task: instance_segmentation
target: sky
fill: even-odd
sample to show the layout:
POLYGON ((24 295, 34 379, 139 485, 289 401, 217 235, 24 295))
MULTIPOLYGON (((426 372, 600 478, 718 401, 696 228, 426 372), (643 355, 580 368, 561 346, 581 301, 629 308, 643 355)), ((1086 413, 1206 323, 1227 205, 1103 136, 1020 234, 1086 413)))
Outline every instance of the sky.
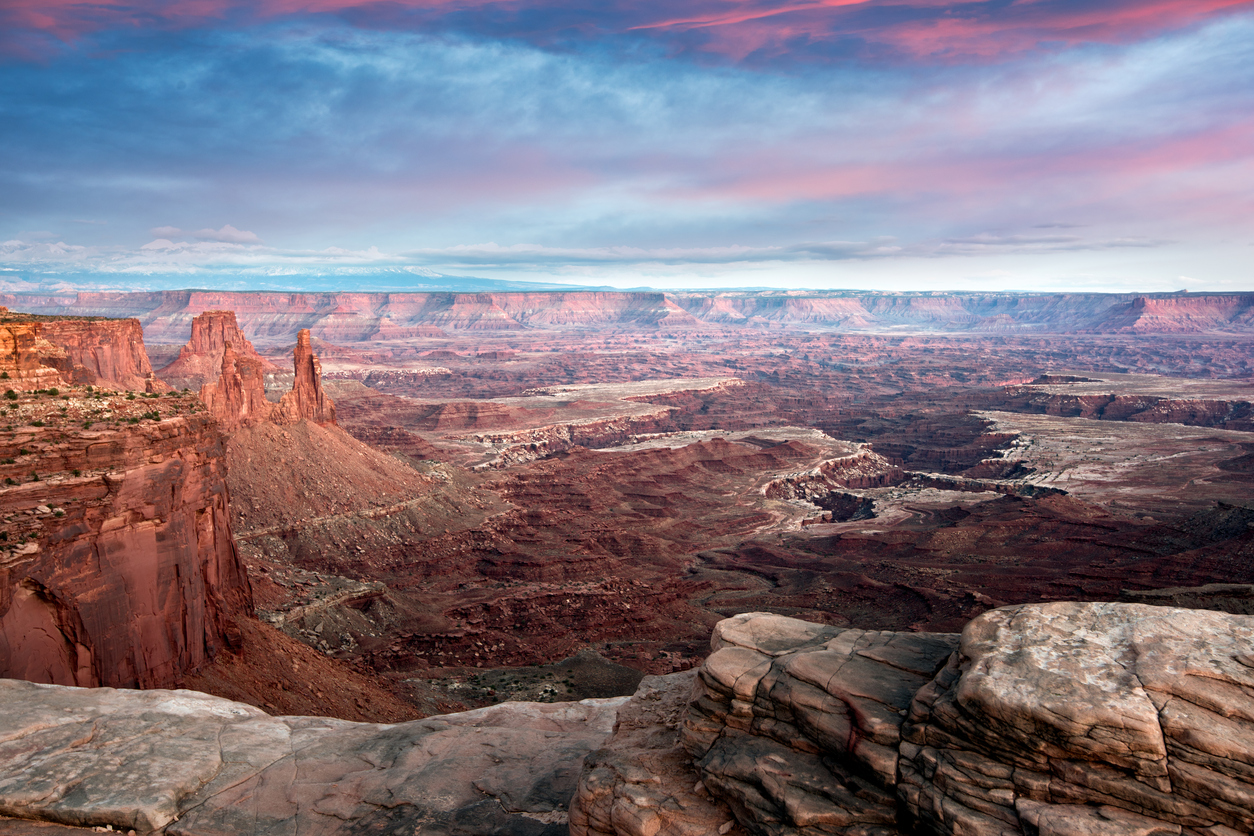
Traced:
POLYGON ((406 287, 481 279, 616 287, 1071 291, 1254 291, 1254 0, 387 0, 0 0, 0 289, 191 287, 406 287))

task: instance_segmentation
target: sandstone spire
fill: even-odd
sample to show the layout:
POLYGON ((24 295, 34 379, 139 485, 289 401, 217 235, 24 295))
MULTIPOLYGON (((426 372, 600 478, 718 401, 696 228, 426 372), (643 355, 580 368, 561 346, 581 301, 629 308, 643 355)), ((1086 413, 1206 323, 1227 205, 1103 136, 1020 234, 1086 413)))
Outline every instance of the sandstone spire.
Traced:
POLYGON ((226 341, 223 348, 220 374, 217 383, 207 383, 200 389, 200 397, 225 431, 229 432, 267 420, 276 408, 266 400, 264 384, 264 369, 260 361, 252 357, 236 355, 232 341, 226 341))
POLYGON ((157 372, 158 377, 179 388, 196 388, 213 381, 218 374, 226 346, 231 345, 237 358, 254 359, 263 373, 278 371, 276 367, 261 357, 239 327, 235 312, 231 310, 213 310, 204 312, 192 319, 190 340, 182 348, 176 360, 157 372))
POLYGON ((324 426, 335 424, 335 414, 334 403, 325 393, 322 387, 322 371, 320 361, 312 350, 309 329, 301 329, 294 350, 294 371, 295 377, 292 391, 284 395, 272 418, 276 423, 291 424, 307 419, 324 426))

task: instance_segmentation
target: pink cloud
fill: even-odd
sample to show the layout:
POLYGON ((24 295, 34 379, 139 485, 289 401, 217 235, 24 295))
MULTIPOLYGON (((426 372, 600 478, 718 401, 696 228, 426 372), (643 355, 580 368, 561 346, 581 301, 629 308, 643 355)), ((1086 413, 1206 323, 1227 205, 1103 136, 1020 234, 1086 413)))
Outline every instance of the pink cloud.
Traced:
MULTIPOLYGON (((737 58, 753 53, 788 56, 797 44, 858 45, 864 50, 885 50, 910 57, 955 60, 984 60, 1059 44, 1122 43, 1194 25, 1224 14, 1254 11, 1254 0, 1112 0, 1098 4, 1048 0, 1024 0, 994 9, 986 0, 693 0, 677 15, 674 4, 660 0, 608 0, 588 23, 593 31, 661 38, 699 34, 695 48, 737 58)), ((504 22, 525 9, 533 20, 549 12, 555 26, 567 26, 587 13, 556 0, 534 3, 511 0, 264 0, 246 3, 241 0, 101 0, 87 5, 78 0, 8 0, 0 14, 0 27, 42 32, 69 42, 92 31, 115 27, 189 27, 224 20, 261 20, 301 15, 351 12, 368 26, 373 15, 392 25, 406 25, 396 11, 418 14, 410 25, 424 25, 446 13, 478 10, 487 15, 498 12, 504 22)), ((518 36, 531 37, 536 23, 518 36)))

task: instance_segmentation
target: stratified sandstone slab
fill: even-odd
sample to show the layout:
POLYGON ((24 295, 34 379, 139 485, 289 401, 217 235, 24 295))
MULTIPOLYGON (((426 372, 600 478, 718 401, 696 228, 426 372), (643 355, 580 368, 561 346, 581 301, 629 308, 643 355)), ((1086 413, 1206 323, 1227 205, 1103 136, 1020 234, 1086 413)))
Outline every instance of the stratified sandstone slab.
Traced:
POLYGON ((914 694, 925 685, 957 646, 957 635, 879 632, 836 628, 765 613, 749 613, 719 622, 712 640, 713 653, 700 670, 700 685, 682 736, 684 744, 695 760, 707 787, 730 804, 740 821, 756 833, 779 834, 821 833, 854 836, 889 836, 897 833, 895 792, 900 724, 914 694))
POLYGON ((1207 611, 1113 603, 1057 603, 1000 608, 981 615, 958 636, 842 630, 767 614, 746 614, 719 623, 682 738, 709 790, 729 804, 742 824, 754 834, 886 836, 903 833, 956 836, 1224 836, 1254 832, 1254 617, 1207 611))
POLYGON ((0 814, 84 826, 107 826, 199 836, 210 834, 323 834, 353 832, 554 836, 566 833, 566 810, 583 756, 606 739, 623 698, 556 704, 506 703, 469 712, 392 725, 378 725, 309 717, 270 717, 257 708, 190 691, 136 691, 71 688, 0 679, 0 764, 0 814))
POLYGON ((619 708, 613 734, 604 747, 588 754, 570 813, 570 836, 612 836, 617 833, 638 836, 704 836, 717 833, 726 836, 742 836, 745 832, 735 821, 727 805, 710 795, 705 789, 700 774, 680 744, 680 730, 685 719, 696 675, 696 670, 662 676, 646 677, 630 700, 619 708))
POLYGON ((1254 618, 1224 613, 1129 604, 1055 603, 997 609, 972 621, 963 632, 960 654, 916 697, 903 733, 900 795, 908 814, 928 832, 958 833, 1226 833, 1254 831, 1254 618))

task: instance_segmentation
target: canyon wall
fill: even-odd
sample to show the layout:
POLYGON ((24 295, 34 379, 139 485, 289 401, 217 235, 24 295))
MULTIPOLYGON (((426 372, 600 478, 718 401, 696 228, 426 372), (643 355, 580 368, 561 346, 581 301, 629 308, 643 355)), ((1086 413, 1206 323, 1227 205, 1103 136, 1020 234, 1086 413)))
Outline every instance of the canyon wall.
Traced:
POLYGON ((96 293, 0 294, 0 303, 43 314, 138 317, 152 342, 177 343, 184 341, 193 317, 209 311, 235 310, 240 325, 258 340, 271 345, 290 341, 300 329, 309 329, 314 337, 342 344, 438 336, 448 331, 516 331, 526 329, 761 327, 792 325, 851 331, 911 330, 962 333, 1009 333, 1174 334, 1214 332, 1244 334, 1254 332, 1254 294, 1037 294, 981 293, 776 292, 667 293, 655 292, 420 293, 238 293, 226 291, 166 291, 139 293, 96 293))
POLYGON ((60 319, 43 322, 43 336, 59 350, 44 357, 43 362, 58 369, 68 382, 144 392, 165 392, 170 388, 155 378, 145 347, 143 329, 136 318, 113 320, 60 319))
MULTIPOLYGON (((56 369, 43 365, 40 352, 54 348, 42 337, 41 323, 25 321, 15 322, 0 316, 0 383, 4 383, 2 389, 30 390, 56 386, 65 382, 56 369)), ((8 312, 0 308, 0 315, 8 312)))
MULTIPOLYGON (((168 405, 117 398, 115 410, 133 409, 137 420, 98 430, 51 426, 57 413, 50 411, 38 427, 22 428, 0 444, 3 520, 0 524, 0 676, 80 686, 170 687, 235 639, 234 618, 252 613, 251 591, 234 544, 229 520, 221 434, 209 415, 186 404, 178 415, 138 418, 139 410, 168 405)), ((76 408, 81 391, 68 401, 54 400, 76 408)))
POLYGON ((6 374, 16 388, 28 390, 69 383, 146 392, 165 392, 170 387, 155 379, 145 347, 142 327, 137 319, 97 319, 51 318, 13 312, 0 307, 0 374, 6 374))

